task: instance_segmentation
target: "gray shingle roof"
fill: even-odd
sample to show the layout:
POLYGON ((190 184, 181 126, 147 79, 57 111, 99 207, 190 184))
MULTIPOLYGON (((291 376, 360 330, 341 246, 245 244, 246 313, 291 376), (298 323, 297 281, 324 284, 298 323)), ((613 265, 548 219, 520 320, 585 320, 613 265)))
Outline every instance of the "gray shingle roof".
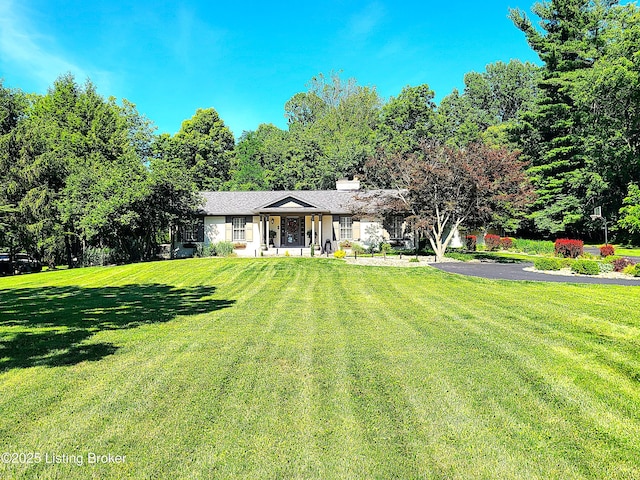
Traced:
POLYGON ((314 190, 299 191, 268 191, 200 192, 205 201, 202 210, 205 215, 254 215, 260 213, 279 213, 290 212, 340 214, 348 214, 353 212, 355 206, 362 203, 362 197, 367 194, 363 191, 314 190), (311 206, 293 208, 273 205, 289 197, 295 202, 296 199, 311 206))

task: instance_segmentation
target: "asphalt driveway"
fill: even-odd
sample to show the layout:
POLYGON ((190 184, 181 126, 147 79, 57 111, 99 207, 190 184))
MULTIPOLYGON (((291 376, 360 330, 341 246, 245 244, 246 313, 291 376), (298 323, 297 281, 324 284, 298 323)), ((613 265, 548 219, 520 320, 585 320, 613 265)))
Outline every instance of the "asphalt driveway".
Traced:
POLYGON ((640 280, 631 280, 612 278, 602 278, 583 276, 574 276, 556 275, 533 272, 522 270, 526 267, 531 267, 533 263, 497 263, 483 262, 479 263, 461 262, 445 262, 447 263, 430 264, 434 267, 447 272, 490 279, 528 281, 537 281, 569 283, 606 284, 617 285, 640 286, 640 280))

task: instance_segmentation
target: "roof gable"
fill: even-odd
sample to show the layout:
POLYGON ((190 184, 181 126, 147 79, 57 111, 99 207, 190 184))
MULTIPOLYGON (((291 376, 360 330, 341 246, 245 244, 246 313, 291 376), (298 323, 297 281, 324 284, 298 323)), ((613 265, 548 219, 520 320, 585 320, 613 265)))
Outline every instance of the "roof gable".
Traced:
POLYGON ((271 202, 263 206, 258 208, 258 210, 264 210, 277 208, 298 209, 317 209, 318 207, 295 196, 291 195, 287 195, 274 202, 271 202))

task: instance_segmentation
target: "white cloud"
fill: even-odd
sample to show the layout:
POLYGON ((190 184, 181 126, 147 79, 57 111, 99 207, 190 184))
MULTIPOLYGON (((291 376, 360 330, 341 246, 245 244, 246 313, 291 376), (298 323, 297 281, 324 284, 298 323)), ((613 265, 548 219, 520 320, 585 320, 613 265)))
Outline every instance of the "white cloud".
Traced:
POLYGON ((170 22, 162 21, 162 30, 158 32, 160 40, 178 62, 192 74, 194 69, 198 69, 203 61, 211 62, 220 59, 224 53, 224 38, 226 34, 224 30, 214 28, 200 18, 195 10, 181 4, 176 10, 170 22), (201 56, 206 54, 206 60, 201 56))
POLYGON ((348 36, 355 40, 366 40, 377 28, 385 16, 385 12, 384 7, 380 4, 376 2, 370 4, 362 11, 351 17, 348 26, 348 36))
MULTIPOLYGON (((57 77, 70 71, 80 83, 90 76, 88 71, 66 58, 64 54, 56 50, 55 38, 39 33, 30 20, 27 11, 13 0, 0 0, 0 61, 4 67, 21 71, 21 76, 31 78, 35 86, 42 89, 52 84, 57 77)), ((93 79, 105 82, 108 76, 105 72, 96 71, 93 79)))

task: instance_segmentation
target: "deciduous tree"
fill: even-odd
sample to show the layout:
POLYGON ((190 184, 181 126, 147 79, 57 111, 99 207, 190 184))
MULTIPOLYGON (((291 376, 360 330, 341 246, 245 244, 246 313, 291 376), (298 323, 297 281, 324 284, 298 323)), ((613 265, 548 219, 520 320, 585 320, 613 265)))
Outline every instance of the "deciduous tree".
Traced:
POLYGON ((235 141, 232 133, 212 107, 207 109, 198 109, 192 118, 183 122, 181 128, 175 136, 164 141, 164 157, 168 159, 179 159, 191 174, 195 183, 200 190, 219 190, 230 178, 230 161, 235 141))
POLYGON ((434 93, 426 83, 415 87, 409 86, 404 87, 398 96, 391 98, 381 109, 381 119, 377 131, 378 143, 384 145, 386 149, 390 149, 400 152, 408 153, 418 151, 422 139, 433 138, 435 130, 436 116, 435 110, 434 93))
POLYGON ((377 193, 383 213, 410 213, 408 220, 414 228, 426 236, 436 255, 436 261, 441 261, 458 227, 464 224, 468 226, 481 224, 488 225, 510 219, 521 213, 523 208, 532 199, 532 193, 524 172, 524 164, 518 158, 518 154, 502 149, 492 148, 480 143, 474 143, 462 149, 427 141, 421 144, 421 152, 412 154, 388 153, 382 150, 367 164, 367 183, 374 187, 392 189, 396 194, 377 193))
POLYGON ((628 188, 627 195, 623 201, 623 205, 620 210, 620 218, 618 222, 619 226, 628 231, 636 240, 640 238, 640 187, 636 184, 631 183, 628 188))

